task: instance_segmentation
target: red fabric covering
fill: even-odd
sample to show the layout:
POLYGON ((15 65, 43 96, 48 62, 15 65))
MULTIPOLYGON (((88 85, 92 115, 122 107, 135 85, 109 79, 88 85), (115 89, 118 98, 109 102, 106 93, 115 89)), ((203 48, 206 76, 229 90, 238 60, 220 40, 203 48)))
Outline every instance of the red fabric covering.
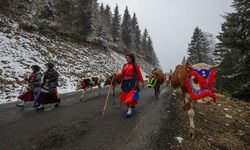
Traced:
POLYGON ((186 79, 186 84, 187 90, 190 94, 193 100, 195 100, 206 97, 207 96, 211 97, 212 98, 213 98, 214 103, 216 100, 216 96, 213 92, 214 83, 214 79, 216 75, 216 72, 213 70, 211 70, 210 74, 207 80, 207 81, 201 76, 196 72, 195 71, 191 71, 190 70, 189 75, 186 79), (208 87, 208 91, 203 92, 199 94, 196 94, 192 92, 192 90, 191 86, 189 82, 189 80, 191 76, 195 76, 195 77, 198 81, 201 88, 202 89, 207 89, 208 87))
POLYGON ((18 99, 19 99, 23 101, 34 101, 34 99, 33 90, 28 90, 28 91, 19 96, 18 95, 18 99))
POLYGON ((120 95, 120 100, 123 104, 128 106, 131 107, 138 104, 138 100, 133 100, 134 93, 134 89, 133 89, 128 92, 121 92, 120 95))
POLYGON ((216 73, 213 69, 210 74, 210 76, 208 80, 208 84, 209 90, 210 88, 213 92, 214 84, 214 80, 216 76, 216 73))
POLYGON ((197 79, 199 84, 201 88, 202 89, 206 88, 206 81, 204 77, 200 76, 197 72, 193 71, 190 71, 189 73, 189 77, 193 76, 197 79))
POLYGON ((82 89, 85 89, 86 88, 86 84, 83 80, 81 83, 82 87, 82 89))

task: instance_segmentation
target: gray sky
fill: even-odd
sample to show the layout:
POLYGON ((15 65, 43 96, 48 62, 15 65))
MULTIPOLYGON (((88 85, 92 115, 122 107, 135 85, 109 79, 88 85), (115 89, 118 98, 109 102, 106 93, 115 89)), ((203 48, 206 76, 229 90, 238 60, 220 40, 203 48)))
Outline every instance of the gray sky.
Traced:
POLYGON ((197 25, 202 31, 209 32, 217 36, 221 29, 221 25, 224 21, 222 15, 233 10, 230 6, 231 6, 233 0, 99 0, 99 3, 109 4, 112 9, 112 14, 116 4, 118 4, 119 8, 120 14, 123 14, 126 6, 128 6, 130 14, 136 13, 141 30, 144 31, 144 28, 147 28, 152 38, 155 50, 158 57, 160 61, 161 68, 165 71, 169 71, 169 69, 174 69, 176 65, 181 63, 183 56, 187 56, 187 48, 194 30, 197 25))

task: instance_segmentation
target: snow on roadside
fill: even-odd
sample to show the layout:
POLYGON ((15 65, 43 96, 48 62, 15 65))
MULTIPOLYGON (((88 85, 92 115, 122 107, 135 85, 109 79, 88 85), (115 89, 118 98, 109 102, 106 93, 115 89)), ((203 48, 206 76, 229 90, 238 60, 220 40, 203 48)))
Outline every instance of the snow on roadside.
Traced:
MULTIPOLYGON (((21 89, 21 82, 25 76, 29 75, 31 72, 30 66, 36 64, 42 68, 42 72, 46 70, 44 64, 48 62, 53 62, 57 71, 60 73, 59 81, 59 93, 65 93, 75 91, 76 83, 90 74, 92 76, 99 75, 106 77, 110 74, 119 72, 126 61, 124 56, 114 51, 108 50, 103 50, 91 48, 69 42, 55 41, 40 35, 24 32, 20 30, 13 30, 10 32, 1 32, 5 30, 0 30, 0 104, 3 103, 16 101, 21 89)), ((145 77, 145 72, 142 73, 145 77)))

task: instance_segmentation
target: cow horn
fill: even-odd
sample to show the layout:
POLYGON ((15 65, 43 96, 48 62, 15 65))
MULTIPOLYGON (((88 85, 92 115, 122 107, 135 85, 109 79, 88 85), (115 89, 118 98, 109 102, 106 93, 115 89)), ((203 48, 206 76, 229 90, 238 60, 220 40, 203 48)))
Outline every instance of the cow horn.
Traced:
POLYGON ((220 63, 210 67, 210 69, 216 69, 216 68, 220 67, 221 63, 222 64, 224 60, 222 59, 220 63))

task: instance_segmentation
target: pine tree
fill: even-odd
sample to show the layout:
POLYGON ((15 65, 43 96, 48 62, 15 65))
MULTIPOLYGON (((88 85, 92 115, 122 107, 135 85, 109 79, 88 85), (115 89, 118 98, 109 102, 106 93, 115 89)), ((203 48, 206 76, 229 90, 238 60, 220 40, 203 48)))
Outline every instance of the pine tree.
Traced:
POLYGON ((155 64, 156 60, 156 56, 154 52, 153 45, 152 41, 150 36, 149 36, 147 41, 146 52, 147 57, 146 58, 147 61, 153 64, 155 64))
POLYGON ((147 29, 145 29, 143 34, 142 43, 142 51, 145 52, 146 52, 147 47, 148 35, 149 37, 147 29))
POLYGON ((110 27, 111 25, 111 20, 112 22, 111 18, 112 20, 112 15, 110 6, 108 5, 106 5, 106 7, 104 11, 105 15, 105 17, 106 23, 105 21, 106 25, 106 26, 110 27))
POLYGON ((150 53, 154 51, 153 46, 153 44, 150 36, 148 37, 147 46, 147 51, 150 53))
POLYGON ((111 28, 112 22, 112 16, 111 9, 109 5, 106 5, 106 7, 104 11, 104 27, 106 34, 107 32, 107 37, 106 39, 110 41, 112 40, 112 36, 111 32, 112 28, 111 30, 112 26, 111 28))
POLYGON ((214 63, 216 64, 221 62, 223 57, 228 50, 229 49, 227 49, 220 44, 218 43, 216 43, 215 46, 213 53, 214 58, 215 56, 214 63))
POLYGON ((74 6, 72 2, 73 1, 67 0, 61 0, 60 2, 56 3, 56 15, 58 19, 58 24, 61 24, 60 29, 64 32, 65 32, 69 33, 73 31, 73 17, 74 19, 73 14, 74 6))
POLYGON ((133 15, 132 22, 132 31, 133 35, 132 37, 133 41, 133 45, 134 49, 138 52, 140 52, 142 43, 141 38, 141 33, 137 19, 135 12, 133 15))
POLYGON ((217 51, 224 57, 224 62, 219 70, 221 75, 218 80, 220 83, 220 89, 230 93, 234 96, 240 98, 249 100, 250 94, 250 47, 250 5, 248 0, 234 0, 233 5, 231 5, 235 8, 235 12, 227 14, 227 15, 223 17, 227 20, 222 25, 222 31, 217 38, 220 40, 219 47, 217 51))
POLYGON ((131 21, 131 17, 128 10, 128 8, 127 6, 124 12, 123 20, 121 28, 122 29, 121 36, 123 42, 126 47, 130 49, 131 48, 132 38, 132 34, 131 21))
POLYGON ((206 63, 210 64, 212 64, 210 65, 215 64, 215 62, 218 58, 218 57, 214 55, 214 52, 216 48, 215 38, 213 34, 207 32, 203 32, 204 36, 206 39, 206 43, 208 44, 208 48, 206 52, 208 54, 204 55, 206 56, 206 63))
POLYGON ((93 0, 92 11, 92 17, 91 21, 92 19, 92 24, 94 29, 93 30, 95 35, 99 27, 101 21, 99 20, 101 20, 100 16, 99 12, 100 14, 99 9, 99 2, 98 4, 97 0, 93 0))
POLYGON ((182 65, 185 65, 187 61, 185 55, 182 60, 182 65))
POLYGON ((121 24, 120 26, 121 22, 120 24, 121 20, 121 17, 119 13, 119 8, 117 4, 114 11, 114 15, 112 19, 112 37, 114 42, 118 42, 120 39, 119 40, 120 34, 120 28, 121 24))
POLYGON ((206 38, 204 33, 197 27, 196 27, 194 31, 193 35, 191 39, 191 43, 189 43, 188 52, 188 56, 189 54, 188 60, 192 62, 193 63, 209 63, 208 58, 209 48, 209 44, 207 39, 206 38))
POLYGON ((54 20, 55 16, 55 11, 54 7, 55 7, 53 2, 50 0, 46 1, 45 2, 45 3, 41 12, 40 17, 40 18, 50 20, 54 20))
POLYGON ((83 37, 86 38, 90 35, 89 34, 93 31, 92 24, 92 20, 91 22, 92 16, 92 7, 93 1, 91 0, 79 0, 78 4, 79 4, 77 8, 77 13, 75 17, 78 18, 75 23, 76 29, 77 34, 81 34, 79 35, 83 37))
POLYGON ((104 15, 105 11, 103 2, 102 4, 101 2, 100 11, 100 15, 104 15))

